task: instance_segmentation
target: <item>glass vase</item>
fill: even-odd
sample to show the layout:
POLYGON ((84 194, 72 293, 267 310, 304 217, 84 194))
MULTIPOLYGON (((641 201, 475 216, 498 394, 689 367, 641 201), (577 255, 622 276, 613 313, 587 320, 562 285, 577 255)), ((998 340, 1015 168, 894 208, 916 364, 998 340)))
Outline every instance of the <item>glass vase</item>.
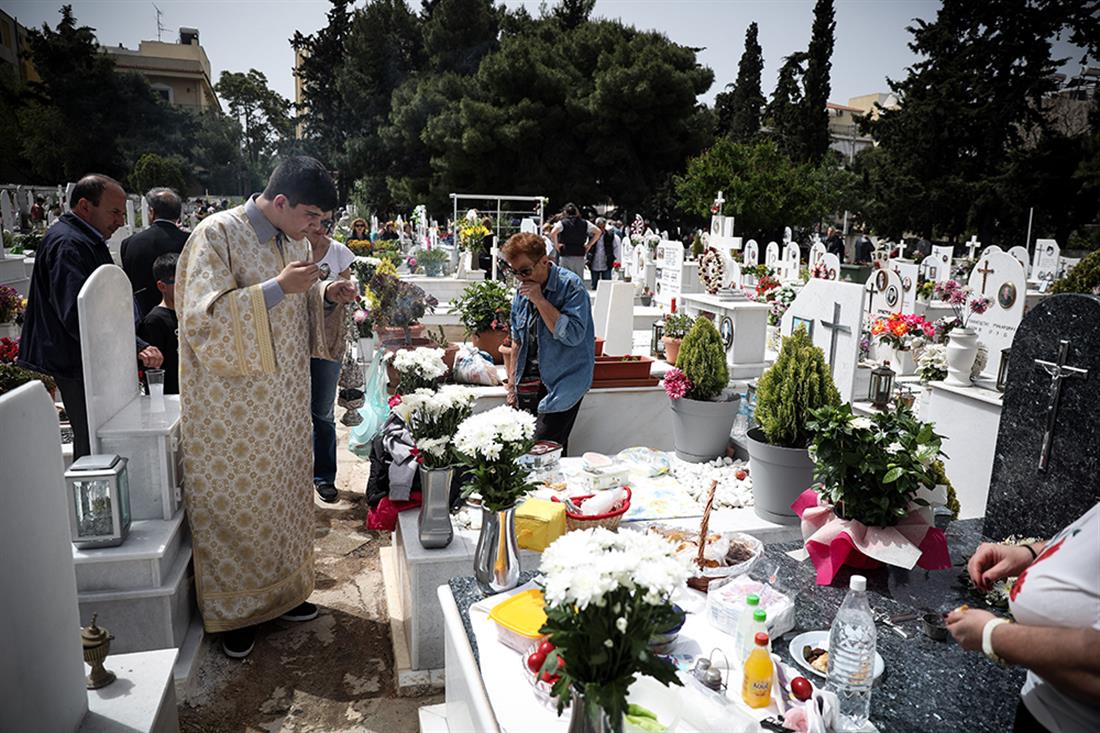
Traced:
POLYGON ((597 702, 586 695, 582 689, 574 687, 571 692, 571 715, 568 733, 622 733, 623 727, 623 720, 621 715, 614 721, 607 711, 597 702))
POLYGON ((447 547, 453 539, 453 529, 450 517, 450 489, 452 482, 454 467, 434 469, 426 469, 420 466, 419 471, 421 481, 422 501, 418 518, 418 535, 421 545, 427 549, 437 549, 447 547))
POLYGON ((484 594, 489 595, 512 589, 519 585, 520 565, 517 540, 515 530, 515 505, 499 511, 494 511, 482 506, 482 523, 474 558, 474 575, 480 589, 484 594))

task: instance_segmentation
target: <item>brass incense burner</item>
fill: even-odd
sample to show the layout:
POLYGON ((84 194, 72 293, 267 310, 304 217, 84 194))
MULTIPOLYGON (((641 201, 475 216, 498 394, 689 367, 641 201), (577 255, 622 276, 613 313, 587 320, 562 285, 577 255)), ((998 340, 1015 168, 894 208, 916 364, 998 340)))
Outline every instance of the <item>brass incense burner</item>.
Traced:
POLYGON ((89 626, 81 628, 81 635, 84 661, 93 668, 86 682, 87 689, 99 689, 115 681, 116 674, 104 668, 104 662, 110 652, 110 641, 114 638, 106 629, 96 626, 97 614, 93 614, 91 622, 89 626))

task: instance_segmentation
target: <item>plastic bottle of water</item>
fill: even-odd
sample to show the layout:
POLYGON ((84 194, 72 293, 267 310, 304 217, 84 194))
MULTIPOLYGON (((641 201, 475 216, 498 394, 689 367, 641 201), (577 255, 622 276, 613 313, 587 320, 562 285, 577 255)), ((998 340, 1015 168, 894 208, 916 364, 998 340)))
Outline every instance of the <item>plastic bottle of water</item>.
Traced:
POLYGON ((838 731, 858 731, 865 725, 869 718, 877 633, 876 627, 866 595, 866 578, 855 574, 850 581, 850 589, 835 618, 830 631, 827 689, 838 695, 839 709, 838 731))
POLYGON ((739 659, 743 660, 745 655, 743 653, 746 648, 751 648, 746 640, 751 640, 752 636, 753 614, 759 607, 759 597, 755 594, 748 594, 745 600, 745 608, 741 613, 736 629, 735 638, 735 648, 739 659))

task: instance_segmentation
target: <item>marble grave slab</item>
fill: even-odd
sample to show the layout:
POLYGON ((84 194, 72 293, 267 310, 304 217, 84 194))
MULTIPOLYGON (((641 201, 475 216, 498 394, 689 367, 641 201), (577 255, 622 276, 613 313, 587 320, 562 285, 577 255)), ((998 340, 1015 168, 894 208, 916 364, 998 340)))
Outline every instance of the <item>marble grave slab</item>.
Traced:
POLYGON ((992 303, 984 314, 973 314, 967 324, 978 332, 979 340, 988 350, 988 359, 983 374, 996 379, 1003 349, 1010 348, 1025 310, 1026 280, 1023 266, 1012 256, 1002 251, 992 251, 987 246, 970 275, 968 284, 975 292, 991 299, 992 303))

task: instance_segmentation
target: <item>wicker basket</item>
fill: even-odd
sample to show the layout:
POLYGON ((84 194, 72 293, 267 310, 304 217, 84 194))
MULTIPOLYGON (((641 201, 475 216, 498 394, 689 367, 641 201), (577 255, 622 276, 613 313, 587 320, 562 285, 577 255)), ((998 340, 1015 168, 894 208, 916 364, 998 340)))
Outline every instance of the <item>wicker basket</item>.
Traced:
MULTIPOLYGON (((565 515, 567 532, 572 531, 600 527, 613 531, 617 531, 622 517, 629 509, 631 500, 631 492, 629 487, 623 487, 625 495, 622 506, 618 509, 608 513, 590 516, 572 513, 566 507, 565 515)), ((572 497, 572 502, 579 506, 594 495, 572 497)), ((557 502, 561 501, 556 497, 552 497, 553 501, 557 502)))

